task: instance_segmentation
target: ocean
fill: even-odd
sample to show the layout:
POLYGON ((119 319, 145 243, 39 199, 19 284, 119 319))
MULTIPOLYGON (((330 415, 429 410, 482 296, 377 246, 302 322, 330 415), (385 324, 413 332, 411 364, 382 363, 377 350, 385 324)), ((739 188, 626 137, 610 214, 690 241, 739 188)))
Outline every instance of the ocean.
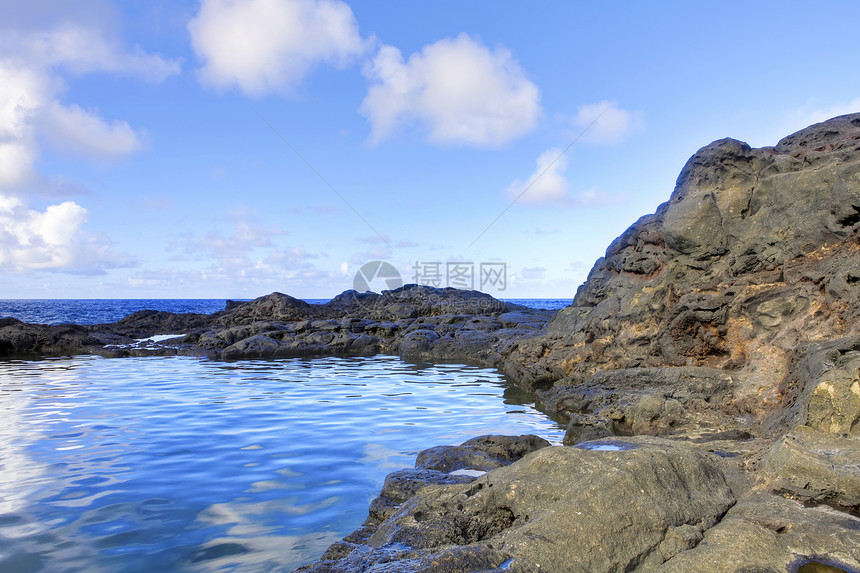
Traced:
MULTIPOLYGON (((216 571, 258 572, 287 571, 318 558, 328 545, 360 526, 387 473, 412 466, 419 450, 441 444, 457 444, 481 434, 536 434, 559 444, 565 428, 539 411, 530 396, 510 385, 500 372, 470 364, 409 362, 395 356, 223 361, 192 357, 103 358, 96 356, 0 361, 0 572, 87 572, 216 571)), ((189 313, 223 310, 226 300, 157 301, 0 301, 0 314, 34 322, 109 322, 143 307, 189 313)))
MULTIPOLYGON (((178 313, 196 313, 209 314, 226 309, 226 299, 0 299, 0 318, 9 317, 36 324, 61 324, 65 323, 86 324, 98 324, 114 322, 134 312, 141 310, 154 310, 178 313)), ((503 299, 510 302, 533 308, 556 310, 571 304, 572 299, 503 299)), ((304 299, 309 303, 322 304, 331 299, 304 299)))

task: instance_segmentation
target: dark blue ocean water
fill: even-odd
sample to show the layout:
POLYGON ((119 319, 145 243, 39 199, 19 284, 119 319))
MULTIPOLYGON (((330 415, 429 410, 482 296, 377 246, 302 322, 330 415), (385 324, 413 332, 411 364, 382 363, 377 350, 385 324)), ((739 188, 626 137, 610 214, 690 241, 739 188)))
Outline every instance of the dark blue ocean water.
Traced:
MULTIPOLYGON (((87 324, 97 324, 114 322, 134 312, 147 309, 180 313, 199 313, 208 314, 224 310, 226 306, 226 299, 0 299, 0 318, 9 317, 16 318, 25 322, 41 324, 60 324, 64 323, 87 324)), ((507 301, 533 308, 556 310, 571 304, 571 299, 506 299, 507 301)), ((322 304, 330 299, 306 299, 309 303, 322 304)))
POLYGON ((221 362, 189 357, 105 358, 87 356, 41 361, 0 361, 0 571, 7 573, 230 571, 245 573, 286 571, 318 557, 327 546, 361 524, 387 473, 413 465, 418 450, 440 444, 457 444, 479 434, 537 434, 558 442, 564 430, 535 409, 529 398, 508 386, 495 370, 466 365, 412 363, 390 356, 221 362))

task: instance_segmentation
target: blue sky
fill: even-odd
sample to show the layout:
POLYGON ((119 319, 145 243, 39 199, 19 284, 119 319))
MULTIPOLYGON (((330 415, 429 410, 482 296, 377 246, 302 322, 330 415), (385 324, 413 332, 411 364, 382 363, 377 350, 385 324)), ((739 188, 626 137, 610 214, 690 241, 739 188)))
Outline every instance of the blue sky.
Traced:
POLYGON ((476 277, 483 262, 505 264, 507 283, 484 285, 484 290, 498 297, 570 298, 614 237, 667 199, 683 163, 701 146, 728 135, 761 147, 809 124, 860 109, 859 49, 855 40, 860 6, 853 2, 602 3, 477 1, 397 2, 314 0, 205 0, 198 2, 41 1, 0 1, 0 298, 253 298, 276 290, 304 298, 327 298, 352 287, 354 274, 367 261, 390 261, 408 283, 435 264, 472 263, 476 277))

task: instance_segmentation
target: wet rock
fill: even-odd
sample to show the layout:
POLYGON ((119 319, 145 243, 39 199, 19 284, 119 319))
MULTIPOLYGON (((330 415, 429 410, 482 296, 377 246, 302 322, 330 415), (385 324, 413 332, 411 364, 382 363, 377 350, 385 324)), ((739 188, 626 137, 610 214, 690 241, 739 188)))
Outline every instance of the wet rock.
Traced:
POLYGON ((384 521, 404 502, 411 498, 421 489, 429 485, 445 485, 467 483, 475 479, 467 475, 452 475, 444 470, 415 468, 402 470, 389 474, 386 478, 379 496, 371 503, 369 512, 370 518, 379 522, 384 521))
POLYGON ((405 335, 400 343, 400 353, 405 356, 410 356, 426 352, 431 346, 435 342, 440 339, 440 335, 435 330, 425 329, 420 329, 410 332, 405 335))
POLYGON ((491 435, 473 438, 457 446, 441 446, 424 450, 418 454, 414 469, 405 469, 388 475, 379 496, 371 504, 368 517, 363 526, 329 548, 318 562, 298 570, 305 571, 366 571, 373 567, 375 562, 397 561, 396 570, 446 572, 481 570, 492 571, 509 559, 507 555, 487 547, 453 547, 431 552, 416 551, 411 548, 389 548, 370 557, 371 548, 366 543, 377 532, 379 525, 391 517, 401 506, 427 487, 469 483, 488 470, 509 465, 530 453, 549 446, 549 442, 534 435, 510 436, 491 435))
POLYGON ((231 345, 224 349, 221 355, 223 359, 234 359, 251 357, 256 358, 273 357, 280 346, 279 341, 265 334, 258 334, 247 338, 245 338, 231 345))

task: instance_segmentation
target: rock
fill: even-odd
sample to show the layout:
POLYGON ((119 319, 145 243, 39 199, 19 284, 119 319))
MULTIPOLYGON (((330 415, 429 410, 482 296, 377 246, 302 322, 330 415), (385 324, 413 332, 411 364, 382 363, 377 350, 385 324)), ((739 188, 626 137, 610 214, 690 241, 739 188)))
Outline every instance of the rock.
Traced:
MULTIPOLYGON (((694 510, 708 518, 660 519, 665 506, 656 492, 657 510, 643 506, 630 518, 625 511, 641 501, 625 495, 625 471, 610 465, 593 469, 577 449, 545 448, 467 485, 430 486, 418 490, 349 553, 328 564, 335 570, 434 570, 434 558, 455 548, 483 558, 481 567, 536 571, 538 561, 548 570, 794 571, 806 560, 857 567, 857 529, 854 517, 822 507, 804 508, 797 503, 756 489, 755 485, 812 503, 829 503, 856 511, 856 439, 860 426, 860 113, 811 126, 780 141, 776 146, 757 149, 727 138, 701 148, 685 165, 667 202, 637 221, 607 248, 572 301, 544 327, 539 316, 511 308, 485 313, 504 328, 475 331, 450 313, 440 320, 434 306, 421 303, 422 290, 408 288, 395 299, 416 309, 416 316, 390 347, 430 358, 465 348, 485 363, 498 364, 515 383, 538 394, 543 409, 570 422, 564 443, 579 445, 601 435, 638 444, 640 448, 605 454, 630 460, 648 450, 647 462, 664 468, 667 456, 701 460, 720 483, 712 491, 726 492, 724 470, 743 501, 717 524, 720 511, 694 510), (606 496, 606 504, 589 512, 601 516, 598 524, 570 513, 606 496), (619 520, 629 525, 637 541, 619 541, 612 525, 619 520), (639 437, 622 437, 630 434, 670 436, 687 445, 639 437), (588 493, 568 500, 564 489, 588 493), (531 464, 552 457, 538 472, 531 464), (563 518, 564 526, 541 528, 563 518), (659 526, 638 521, 656 518, 659 526), (524 530, 536 536, 517 537, 524 530)), ((466 449, 442 449, 434 468, 474 466, 483 456, 466 449)), ((688 474, 651 485, 687 492, 688 474)), ((658 470, 644 466, 631 473, 648 477, 658 470)), ((421 461, 436 460, 437 451, 430 448, 421 461)), ((673 471, 684 473, 685 463, 672 462, 673 471)), ((732 494, 725 494, 723 510, 732 504, 732 494)))
POLYGON ((669 199, 652 214, 641 218, 611 244, 577 292, 572 305, 560 311, 550 324, 548 334, 514 345, 503 357, 503 369, 525 387, 538 388, 562 378, 585 380, 597 371, 647 367, 688 366, 720 368, 743 374, 744 385, 736 390, 736 400, 743 411, 760 419, 773 413, 796 397, 777 391, 795 361, 795 350, 805 343, 858 334, 860 303, 857 237, 860 223, 860 113, 818 124, 784 139, 775 147, 756 149, 736 140, 722 139, 702 148, 686 164, 669 199))
MULTIPOLYGON (((401 505, 429 486, 470 483, 485 471, 509 465, 530 453, 549 446, 549 442, 534 435, 510 436, 492 435, 473 438, 457 446, 440 446, 424 450, 418 454, 414 469, 401 470, 388 475, 379 496, 370 505, 369 516, 363 526, 328 548, 319 562, 298 569, 302 571, 365 571, 372 563, 365 560, 368 539, 377 531, 380 524, 392 516, 401 505)), ((477 570, 471 568, 479 567, 488 571, 494 569, 508 559, 504 554, 484 548, 451 547, 427 557, 410 553, 404 558, 417 568, 405 570, 452 571, 477 570)), ((412 566, 400 561, 405 568, 412 566)))
POLYGON ((244 325, 259 321, 274 322, 272 321, 287 322, 316 318, 333 318, 341 315, 336 309, 319 305, 314 305, 287 295, 275 292, 271 294, 234 307, 218 315, 214 323, 227 327, 238 325, 244 325))
POLYGON ((504 327, 535 328, 542 328, 545 324, 544 317, 531 312, 514 311, 516 312, 507 312, 503 313, 498 316, 498 320, 504 327))
POLYGON ((804 425, 840 436, 860 437, 860 336, 849 336, 823 341, 817 341, 800 345, 795 352, 795 362, 784 379, 776 384, 776 388, 784 398, 780 407, 765 423, 765 428, 772 434, 782 433, 798 425, 804 425))
POLYGON ((60 325, 56 326, 27 324, 12 318, 0 319, 0 358, 30 358, 48 355, 77 354, 89 351, 93 346, 101 346, 101 341, 91 335, 86 328, 74 325, 60 325))
POLYGON ((369 511, 370 519, 381 522, 388 518, 404 502, 411 498, 421 489, 429 485, 445 485, 471 482, 474 478, 467 475, 453 475, 443 470, 417 468, 397 471, 386 476, 382 489, 378 497, 371 503, 369 511))
MULTIPOLYGON (((333 571, 370 571, 383 562, 394 570, 408 570, 413 563, 432 563, 453 549, 470 550, 472 558, 498 569, 504 562, 510 571, 628 571, 638 567, 653 567, 695 544, 707 529, 713 526, 735 501, 719 470, 708 457, 687 446, 653 438, 631 438, 620 452, 561 447, 545 447, 467 484, 423 488, 385 520, 361 547, 327 566, 333 571)), ((457 571, 440 565, 423 569, 427 571, 457 571)))
POLYGON ((860 507, 860 440, 842 438, 805 426, 799 426, 778 441, 763 460, 763 473, 768 480, 770 490, 809 503, 828 504, 857 511, 860 507))
POLYGON ((258 334, 247 338, 245 338, 229 346, 223 350, 221 357, 228 360, 252 357, 259 358, 272 357, 280 347, 280 343, 272 337, 265 334, 258 334))
POLYGON ((172 313, 163 311, 147 310, 142 310, 133 313, 114 323, 97 325, 88 328, 93 331, 109 333, 135 339, 145 338, 159 334, 186 334, 201 328, 212 320, 212 315, 193 313, 172 313))
POLYGON ((508 348, 513 341, 540 333, 555 313, 504 303, 484 293, 447 288, 443 289, 416 285, 408 285, 381 294, 347 291, 323 305, 310 304, 281 293, 275 293, 247 302, 229 301, 226 310, 211 315, 181 314, 147 310, 134 313, 116 323, 60 329, 43 325, 7 328, 5 344, 0 336, 0 356, 98 352, 106 355, 187 354, 229 359, 287 357, 321 355, 364 355, 385 352, 421 359, 463 360, 471 363, 498 364, 502 358, 498 350, 508 348), (182 343, 139 345, 132 350, 120 349, 138 339, 161 334, 185 334, 182 343), (506 312, 509 318, 505 327, 496 317, 506 312))
POLYGON ((468 440, 459 446, 439 446, 423 450, 417 456, 415 466, 419 468, 448 472, 463 469, 474 469, 487 471, 508 465, 529 453, 550 446, 549 442, 542 438, 532 435, 522 436, 481 436, 468 440))
POLYGON ((490 438, 423 451, 415 469, 390 476, 365 525, 328 550, 323 561, 308 566, 312 571, 523 571, 542 570, 795 571, 809 558, 857 569, 857 519, 820 504, 857 512, 859 503, 857 439, 860 435, 860 113, 817 124, 784 138, 776 146, 756 149, 730 138, 704 146, 686 163, 667 202, 634 223, 605 250, 568 307, 556 313, 519 307, 478 292, 410 285, 379 294, 348 291, 323 305, 312 305, 277 292, 209 316, 142 311, 110 325, 53 327, 0 320, 0 357, 92 352, 114 355, 201 353, 217 358, 279 357, 387 352, 424 360, 454 360, 498 367, 521 389, 537 394, 546 412, 570 422, 564 442, 577 448, 549 448, 537 441, 490 438), (155 334, 187 334, 181 343, 124 349, 107 347, 155 334), (602 436, 596 446, 633 445, 619 451, 593 451, 578 447, 602 436), (807 509, 775 492, 814 505, 807 509), (717 523, 736 497, 741 502, 717 523), (672 437, 674 443, 642 435, 672 437))
POLYGON ((683 434, 694 428, 697 432, 706 428, 726 430, 749 430, 749 425, 744 418, 738 418, 739 411, 733 402, 737 375, 722 370, 699 367, 678 367, 674 368, 642 368, 602 371, 583 382, 563 378, 551 389, 537 393, 543 409, 553 414, 571 420, 564 444, 572 445, 580 441, 607 435, 666 435, 683 434))
POLYGON ((740 500, 723 518, 719 524, 705 532, 702 541, 694 547, 679 553, 654 570, 660 573, 736 573, 797 571, 800 566, 812 560, 841 567, 837 571, 860 571, 860 521, 857 517, 822 506, 805 507, 798 502, 762 492, 756 492, 740 500))

